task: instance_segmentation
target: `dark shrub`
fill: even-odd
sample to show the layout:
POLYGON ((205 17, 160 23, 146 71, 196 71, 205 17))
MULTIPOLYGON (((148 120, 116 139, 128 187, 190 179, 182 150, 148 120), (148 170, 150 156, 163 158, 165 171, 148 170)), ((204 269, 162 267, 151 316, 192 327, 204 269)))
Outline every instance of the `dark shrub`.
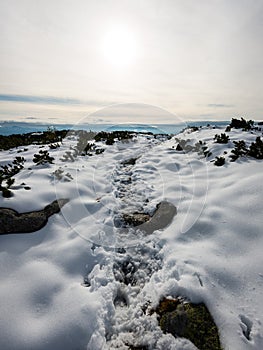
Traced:
POLYGON ((50 149, 55 149, 60 147, 61 146, 57 143, 53 144, 51 144, 49 145, 50 149))
POLYGON ((254 143, 253 141, 250 146, 248 151, 248 155, 257 159, 263 159, 263 141, 259 138, 261 137, 257 137, 254 143))
POLYGON ((114 143, 115 142, 113 137, 109 137, 106 141, 106 143, 105 141, 106 145, 113 145, 114 143))
POLYGON ((204 146, 203 148, 203 152, 205 157, 210 157, 212 154, 212 152, 207 149, 207 148, 206 146, 204 150, 204 146))
POLYGON ((216 134, 214 137, 214 139, 216 143, 227 144, 229 140, 229 136, 224 133, 221 133, 221 135, 216 134))
POLYGON ((93 151, 95 147, 94 143, 90 143, 88 142, 84 148, 83 150, 84 154, 88 154, 89 152, 93 151))
POLYGON ((24 166, 25 158, 23 157, 18 157, 18 156, 13 160, 12 164, 5 165, 0 167, 0 176, 2 176, 4 180, 5 180, 15 175, 20 172, 21 168, 22 170, 24 166))
POLYGON ((247 121, 243 118, 241 117, 240 121, 239 119, 232 118, 232 120, 229 126, 231 127, 229 128, 240 128, 244 130, 244 131, 251 130, 254 124, 254 121, 251 120, 247 121))
POLYGON ((20 172, 21 169, 23 169, 25 160, 24 157, 20 157, 18 156, 13 160, 12 164, 5 165, 0 167, 0 190, 2 193, 3 197, 9 198, 14 195, 11 193, 10 188, 14 183, 16 179, 12 179, 12 175, 13 176, 20 172), (2 185, 4 180, 6 183, 5 187, 2 185))
POLYGON ((216 159, 214 163, 214 165, 219 166, 223 166, 225 163, 225 158, 223 157, 216 157, 216 159))
POLYGON ((98 155, 103 153, 103 152, 106 150, 102 148, 100 149, 96 149, 95 153, 98 155))
POLYGON ((244 141, 243 140, 239 141, 234 141, 235 147, 231 152, 230 159, 231 157, 231 161, 236 161, 239 157, 247 155, 254 158, 259 159, 263 159, 263 142, 260 137, 257 137, 254 143, 253 141, 248 149, 244 141))
POLYGON ((231 151, 230 157, 232 162, 236 160, 240 157, 246 155, 248 151, 245 141, 241 140, 242 141, 234 141, 235 148, 232 150, 231 151))
POLYGON ((40 149, 39 154, 34 154, 33 162, 37 164, 36 165, 44 164, 46 163, 53 164, 54 158, 50 156, 47 150, 44 151, 40 149))
POLYGON ((193 131, 192 132, 198 131, 199 129, 200 128, 196 126, 192 126, 189 128, 193 131))
POLYGON ((7 188, 1 186, 2 196, 5 198, 11 198, 13 195, 13 193, 7 188))
POLYGON ((95 136, 95 140, 96 142, 101 141, 106 141, 104 142, 108 145, 110 145, 114 144, 115 140, 115 139, 122 140, 132 139, 133 137, 133 133, 128 131, 119 131, 107 132, 101 131, 95 136))
POLYGON ((2 193, 3 197, 8 198, 9 198, 13 196, 13 194, 10 189, 10 187, 14 184, 15 180, 10 177, 8 177, 12 175, 6 174, 2 171, 0 171, 0 190, 2 193), (3 181, 6 181, 6 185, 4 186, 2 185, 3 181))
POLYGON ((45 144, 58 142, 62 140, 67 134, 69 130, 49 130, 39 134, 33 133, 19 134, 15 134, 6 136, 0 135, 0 150, 7 150, 11 148, 33 144, 45 144))

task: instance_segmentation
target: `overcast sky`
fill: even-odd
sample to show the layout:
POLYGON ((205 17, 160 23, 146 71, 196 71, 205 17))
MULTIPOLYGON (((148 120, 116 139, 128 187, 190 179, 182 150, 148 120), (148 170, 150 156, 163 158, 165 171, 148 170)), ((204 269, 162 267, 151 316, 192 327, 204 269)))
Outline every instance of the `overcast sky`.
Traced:
MULTIPOLYGON (((129 108, 133 109, 133 103, 148 104, 162 108, 170 113, 163 113, 161 123, 173 121, 173 113, 183 119, 227 120, 232 117, 239 116, 256 119, 263 119, 263 0, 109 0, 0 0, 0 120, 35 118, 37 120, 52 119, 63 122, 74 122, 104 107, 120 103, 129 103, 129 108)), ((143 122, 127 112, 127 105, 123 115, 107 115, 107 111, 94 114, 103 116, 102 121, 143 122)), ((147 111, 144 122, 151 122, 151 117, 147 111)), ((96 121, 96 117, 91 116, 89 120, 96 121)))

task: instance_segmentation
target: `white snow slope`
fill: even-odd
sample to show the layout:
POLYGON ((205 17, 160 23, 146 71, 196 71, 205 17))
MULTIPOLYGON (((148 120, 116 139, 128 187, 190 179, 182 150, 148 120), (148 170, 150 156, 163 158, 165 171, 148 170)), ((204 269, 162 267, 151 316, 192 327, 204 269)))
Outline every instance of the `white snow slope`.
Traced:
POLYGON ((129 344, 136 346, 146 346, 150 349, 197 349, 190 341, 163 334, 159 327, 155 313, 143 312, 146 308, 153 309, 164 296, 170 297, 183 296, 193 302, 205 302, 218 327, 223 348, 231 350, 263 350, 263 258, 262 209, 263 187, 263 162, 254 158, 243 157, 234 162, 230 162, 229 156, 234 140, 245 140, 248 145, 262 132, 243 132, 237 129, 229 132, 230 142, 226 144, 214 143, 214 135, 225 130, 205 127, 194 132, 187 130, 169 140, 156 139, 152 136, 138 135, 128 142, 117 141, 114 145, 99 144, 105 149, 105 153, 77 157, 74 162, 61 160, 64 153, 77 144, 77 137, 71 136, 64 141, 60 148, 48 152, 56 159, 55 164, 37 166, 32 161, 34 153, 39 152, 39 145, 30 145, 27 150, 17 154, 17 149, 1 152, 1 165, 9 162, 18 155, 26 158, 25 167, 15 178, 12 198, 0 198, 0 206, 14 209, 20 212, 39 210, 57 198, 70 198, 69 202, 63 207, 61 212, 50 217, 46 226, 35 233, 2 235, 0 239, 0 350, 51 350, 55 349, 72 350, 129 349, 129 344), (114 225, 120 212, 133 212, 143 210, 151 214, 163 199, 177 206, 177 214, 169 226, 146 237, 139 229, 125 232, 114 225), (187 144, 195 144, 200 140, 205 141, 212 154, 208 159, 194 150, 188 152, 176 151, 177 139, 188 140, 187 144), (226 164, 218 168, 211 160, 223 155, 226 159, 226 164), (137 158, 136 164, 124 166, 122 162, 131 158, 137 158), (52 173, 60 167, 63 171, 61 179, 56 178, 52 173), (20 183, 25 183, 32 190, 24 190, 20 183), (125 271, 127 280, 124 284, 122 279, 125 271))

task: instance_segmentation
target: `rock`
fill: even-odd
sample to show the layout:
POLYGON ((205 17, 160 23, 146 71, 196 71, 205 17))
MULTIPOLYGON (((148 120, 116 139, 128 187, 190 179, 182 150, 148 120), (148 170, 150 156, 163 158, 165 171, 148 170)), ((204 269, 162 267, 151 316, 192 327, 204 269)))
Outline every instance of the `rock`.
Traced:
POLYGON ((165 333, 171 333, 176 336, 179 337, 185 337, 187 327, 188 323, 187 313, 185 311, 183 305, 178 305, 176 310, 171 312, 165 313, 162 318, 160 324, 160 325, 162 329, 165 333))
POLYGON ((135 227, 139 225, 141 225, 150 220, 150 218, 151 218, 149 214, 134 212, 136 213, 130 214, 123 214, 123 219, 126 225, 130 226, 135 227))
POLYGON ((45 214, 46 212, 47 217, 49 217, 54 214, 59 212, 62 207, 70 200, 66 199, 60 199, 53 201, 51 204, 47 205, 44 209, 45 214))
POLYGON ((156 310, 155 310, 157 314, 161 316, 165 313, 174 311, 176 309, 180 302, 179 299, 173 299, 163 298, 160 302, 156 310))
POLYGON ((143 231, 147 234, 151 234, 155 231, 167 227, 172 221, 174 217, 177 213, 176 207, 171 203, 166 201, 161 201, 156 207, 156 209, 152 217, 149 214, 136 212, 131 214, 122 214, 122 218, 126 227, 137 227, 143 231))
POLYGON ((177 213, 177 210, 175 206, 171 203, 166 201, 162 201, 157 205, 156 210, 154 214, 149 222, 145 224, 146 232, 152 233, 152 232, 156 230, 163 229, 169 225, 170 225, 174 217, 177 213))
POLYGON ((130 159, 123 161, 121 164, 125 166, 128 165, 135 165, 136 162, 138 158, 130 158, 130 159))
POLYGON ((34 232, 39 230, 46 225, 49 217, 54 214, 59 212, 62 207, 70 200, 67 199, 59 199, 46 206, 43 210, 35 211, 24 213, 19 213, 13 209, 7 208, 0 208, 0 234, 25 233, 29 233, 34 232))
POLYGON ((155 310, 159 317, 158 318, 159 324, 164 333, 170 333, 176 337, 183 337, 189 340, 200 350, 222 350, 219 338, 218 330, 205 304, 201 303, 200 304, 184 303, 177 299, 168 299, 164 298, 160 303, 156 310, 155 310))

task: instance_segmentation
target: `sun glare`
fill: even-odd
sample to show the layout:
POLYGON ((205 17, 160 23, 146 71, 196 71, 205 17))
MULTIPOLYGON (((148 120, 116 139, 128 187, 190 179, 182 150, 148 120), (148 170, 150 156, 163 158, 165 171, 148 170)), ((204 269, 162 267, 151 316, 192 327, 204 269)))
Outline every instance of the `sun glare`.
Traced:
POLYGON ((106 60, 114 66, 121 68, 131 65, 135 61, 136 55, 136 41, 133 33, 129 29, 120 26, 120 27, 111 28, 105 35, 102 45, 103 55, 106 60))

